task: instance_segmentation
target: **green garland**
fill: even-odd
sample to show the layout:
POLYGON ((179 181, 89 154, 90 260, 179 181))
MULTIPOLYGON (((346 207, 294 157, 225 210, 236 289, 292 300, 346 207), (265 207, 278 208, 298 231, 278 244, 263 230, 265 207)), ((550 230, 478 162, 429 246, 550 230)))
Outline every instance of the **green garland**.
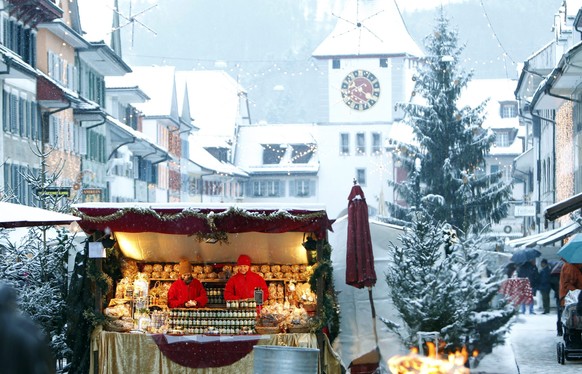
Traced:
POLYGON ((103 223, 122 218, 126 213, 133 213, 141 215, 151 215, 161 222, 171 222, 183 219, 188 217, 192 217, 205 220, 212 232, 217 229, 215 221, 230 216, 238 216, 250 219, 268 221, 279 220, 283 218, 300 222, 305 222, 320 218, 326 217, 328 213, 321 211, 303 214, 299 216, 292 214, 285 210, 278 210, 271 213, 253 212, 236 207, 231 207, 221 212, 213 212, 205 213, 196 208, 184 208, 181 212, 173 214, 161 214, 152 208, 130 207, 117 210, 114 214, 99 216, 90 216, 80 211, 76 208, 72 208, 72 213, 85 221, 96 223, 103 223))
POLYGON ((311 289, 317 294, 318 286, 317 281, 320 277, 323 281, 323 299, 321 302, 321 311, 318 320, 317 329, 320 330, 327 326, 329 333, 329 339, 332 343, 339 334, 340 320, 340 310, 334 285, 333 276, 333 267, 331 261, 331 255, 332 247, 326 240, 322 244, 322 249, 321 258, 316 267, 309 281, 311 289))

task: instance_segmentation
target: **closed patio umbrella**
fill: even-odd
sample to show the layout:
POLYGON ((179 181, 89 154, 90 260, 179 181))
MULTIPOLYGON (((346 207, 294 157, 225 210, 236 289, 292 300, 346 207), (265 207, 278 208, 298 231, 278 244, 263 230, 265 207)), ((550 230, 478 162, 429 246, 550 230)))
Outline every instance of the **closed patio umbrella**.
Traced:
POLYGON ((354 180, 354 184, 348 197, 348 212, 346 258, 346 284, 360 289, 366 287, 368 288, 369 298, 371 307, 376 345, 378 345, 378 338, 376 328, 376 316, 372 292, 372 287, 375 285, 377 278, 374 266, 374 259, 368 215, 368 208, 362 188, 354 180))

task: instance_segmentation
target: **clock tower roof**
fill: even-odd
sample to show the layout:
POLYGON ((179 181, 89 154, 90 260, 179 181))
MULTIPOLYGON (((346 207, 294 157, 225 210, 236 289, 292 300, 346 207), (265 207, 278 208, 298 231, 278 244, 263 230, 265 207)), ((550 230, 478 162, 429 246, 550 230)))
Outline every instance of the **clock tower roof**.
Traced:
POLYGON ((347 5, 332 32, 315 50, 312 55, 317 58, 350 57, 370 57, 408 55, 421 57, 423 53, 407 30, 395 0, 347 0, 347 5))

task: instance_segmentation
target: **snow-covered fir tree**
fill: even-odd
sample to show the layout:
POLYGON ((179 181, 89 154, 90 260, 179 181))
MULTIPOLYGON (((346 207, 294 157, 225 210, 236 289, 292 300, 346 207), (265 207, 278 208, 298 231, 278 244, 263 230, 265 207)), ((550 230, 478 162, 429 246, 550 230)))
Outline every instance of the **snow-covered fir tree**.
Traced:
MULTIPOLYGON (((70 361, 71 351, 66 342, 68 275, 68 262, 69 254, 74 245, 74 236, 65 227, 41 226, 16 229, 0 229, 0 281, 12 286, 17 290, 19 309, 28 315, 43 329, 55 358, 70 361)), ((52 211, 67 212, 72 202, 66 196, 35 194, 49 186, 54 186, 58 179, 60 172, 47 172, 44 164, 40 172, 29 168, 22 173, 35 200, 33 205, 52 211)), ((18 203, 16 196, 12 191, 3 191, 2 195, 5 200, 11 200, 18 203)), ((16 190, 22 186, 11 186, 16 190)), ((46 156, 40 158, 46 161, 46 156)))
POLYGON ((436 221, 447 222, 457 229, 467 233, 469 226, 475 232, 479 232, 492 221, 497 222, 507 216, 512 186, 502 181, 500 172, 490 174, 486 172, 485 158, 495 141, 494 133, 483 128, 485 102, 476 107, 457 107, 457 102, 472 77, 472 73, 465 73, 458 65, 463 48, 458 46, 458 34, 450 26, 442 8, 436 18, 436 25, 432 33, 425 38, 427 57, 422 60, 414 77, 415 83, 413 101, 398 105, 405 112, 404 121, 412 128, 415 140, 409 144, 392 140, 396 148, 395 159, 408 173, 409 178, 393 185, 400 199, 406 201, 406 206, 392 203, 388 204, 393 217, 401 221, 411 221, 410 212, 422 201, 425 208, 436 221))
POLYGON ((483 252, 478 250, 480 244, 476 235, 467 240, 458 239, 449 223, 437 224, 418 210, 411 226, 407 228, 401 238, 401 245, 391 245, 390 249, 393 260, 386 272, 386 279, 394 305, 401 316, 403 325, 396 325, 387 321, 386 325, 398 334, 406 346, 418 346, 418 332, 439 332, 441 341, 446 345, 438 351, 454 352, 465 347, 471 352, 478 351, 477 360, 484 355, 490 353, 495 346, 503 343, 511 318, 515 313, 514 309, 503 300, 496 298, 499 282, 504 278, 503 269, 488 265, 487 257, 483 252))

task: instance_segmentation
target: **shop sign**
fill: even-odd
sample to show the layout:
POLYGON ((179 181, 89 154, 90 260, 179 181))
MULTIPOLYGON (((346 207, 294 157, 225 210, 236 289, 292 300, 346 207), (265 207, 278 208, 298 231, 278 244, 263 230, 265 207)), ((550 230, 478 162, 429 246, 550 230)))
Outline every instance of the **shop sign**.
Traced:
POLYGON ((36 190, 36 194, 39 196, 55 196, 66 197, 70 197, 70 193, 71 189, 70 187, 44 187, 46 188, 36 190))
POLYGON ((105 258, 106 256, 106 252, 104 247, 102 243, 100 242, 89 242, 89 258, 105 258))
POLYGON ((99 195, 102 193, 102 189, 100 188, 84 188, 82 191, 83 194, 86 195, 99 195))
POLYGON ((536 210, 534 205, 524 205, 520 206, 515 206, 514 216, 519 217, 534 217, 536 213, 536 210))

